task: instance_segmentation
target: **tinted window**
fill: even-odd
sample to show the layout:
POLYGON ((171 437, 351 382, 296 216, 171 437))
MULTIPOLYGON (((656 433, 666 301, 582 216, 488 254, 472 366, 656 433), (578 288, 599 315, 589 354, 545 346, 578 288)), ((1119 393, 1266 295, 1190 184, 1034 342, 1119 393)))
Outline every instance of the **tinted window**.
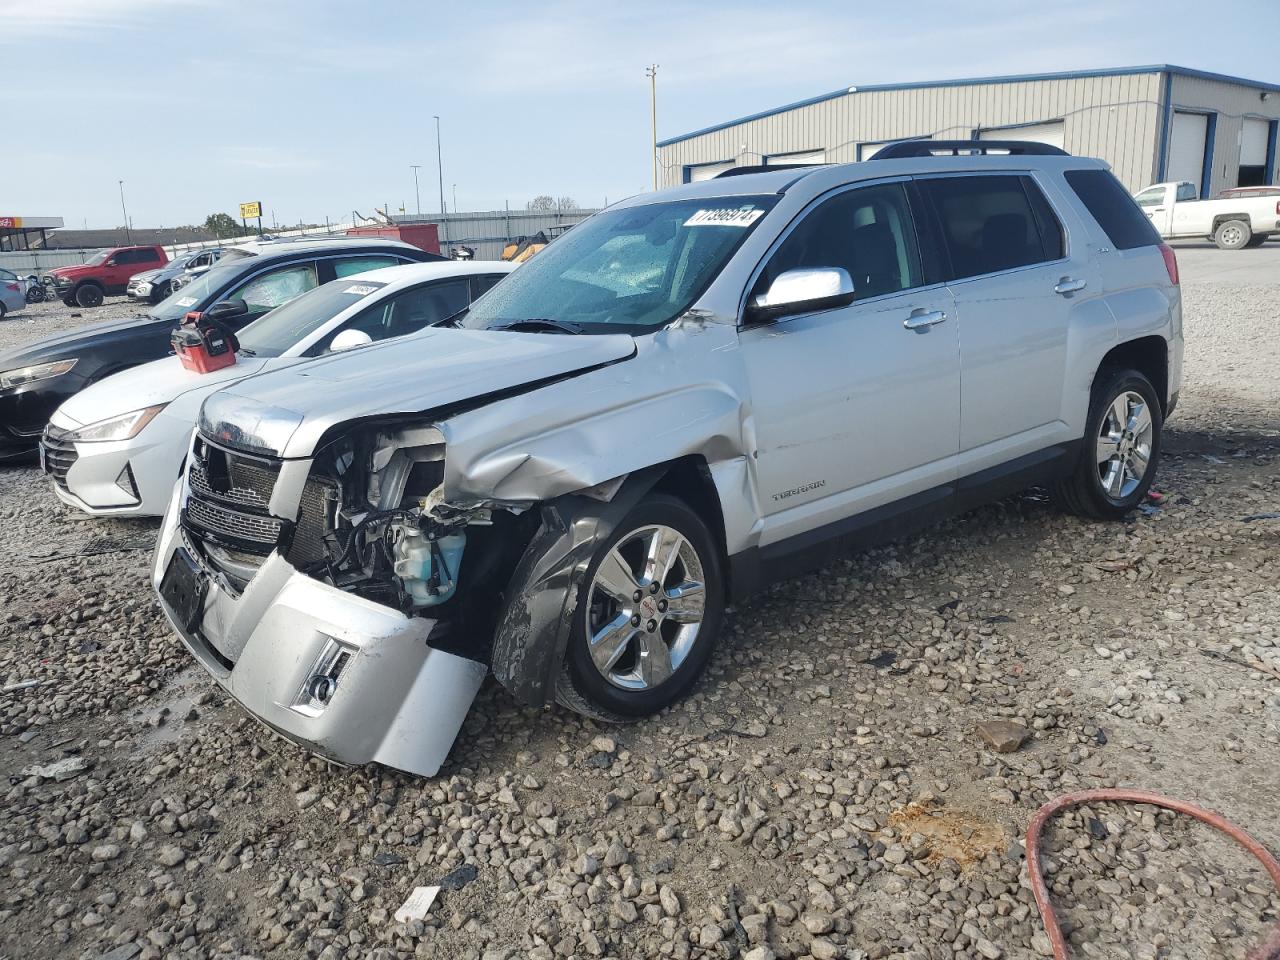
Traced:
MULTIPOLYGON (((339 332, 354 329, 366 333, 374 342, 411 333, 456 314, 467 307, 470 301, 469 285, 465 277, 423 285, 406 290, 370 307, 342 325, 339 332)), ((308 352, 313 355, 326 351, 328 347, 327 341, 308 352)))
POLYGON ((1031 177, 1021 177, 1022 183, 1033 213, 1043 249, 1044 259, 1050 261, 1060 259, 1065 255, 1065 244, 1063 226, 1037 183, 1031 177))
POLYGON ((772 256, 751 294, 752 298, 765 292, 776 277, 789 270, 804 268, 837 267, 846 269, 853 281, 856 299, 861 299, 891 293, 921 285, 921 269, 915 234, 904 190, 898 183, 849 190, 823 202, 809 213, 787 237, 772 256))
POLYGON ((1036 187, 1028 178, 1011 175, 952 177, 920 180, 921 187, 932 200, 940 221, 944 241, 951 260, 951 280, 992 273, 1060 258, 1062 254, 1061 228, 1053 217, 1047 240, 1041 234, 1041 218, 1053 216, 1046 203, 1039 218, 1028 194, 1028 187, 1036 187))
POLYGON ((159 252, 153 249, 137 250, 137 262, 158 262, 160 258, 159 252))
POLYGON ((1160 237, 1151 223, 1120 183, 1108 170, 1073 170, 1065 172, 1065 178, 1116 249, 1123 250, 1160 243, 1160 237))
POLYGON ((507 274, 490 274, 471 277, 471 281, 473 286, 473 298, 477 298, 490 289, 503 278, 507 274))
POLYGON ((404 261, 394 257, 384 255, 380 256, 363 256, 336 260, 333 265, 335 278, 341 278, 368 271, 402 264, 404 261))
POLYGON ((316 287, 317 281, 315 264, 309 262, 283 267, 257 276, 222 299, 242 299, 248 304, 250 317, 258 316, 286 303, 303 293, 316 287))

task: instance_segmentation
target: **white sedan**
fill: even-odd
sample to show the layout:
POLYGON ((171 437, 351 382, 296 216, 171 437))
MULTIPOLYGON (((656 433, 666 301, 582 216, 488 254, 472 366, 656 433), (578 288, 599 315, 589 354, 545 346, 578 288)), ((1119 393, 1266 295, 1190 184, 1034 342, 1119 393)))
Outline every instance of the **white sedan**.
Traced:
POLYGON ((192 431, 204 399, 216 390, 253 375, 299 363, 329 353, 415 332, 460 312, 516 266, 505 262, 449 261, 389 267, 331 281, 266 314, 238 332, 240 347, 235 364, 204 375, 184 368, 176 355, 138 366, 102 380, 76 394, 55 411, 41 443, 41 463, 52 476, 57 495, 66 504, 93 515, 162 516, 184 458, 192 431))

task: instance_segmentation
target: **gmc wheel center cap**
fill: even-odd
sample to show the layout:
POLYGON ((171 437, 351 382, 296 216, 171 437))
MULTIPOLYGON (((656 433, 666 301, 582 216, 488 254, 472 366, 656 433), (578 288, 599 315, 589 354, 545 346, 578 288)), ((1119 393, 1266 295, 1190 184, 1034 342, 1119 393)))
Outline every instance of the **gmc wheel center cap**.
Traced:
POLYGON ((639 601, 639 613, 645 620, 657 618, 659 612, 656 598, 651 595, 646 595, 639 601))

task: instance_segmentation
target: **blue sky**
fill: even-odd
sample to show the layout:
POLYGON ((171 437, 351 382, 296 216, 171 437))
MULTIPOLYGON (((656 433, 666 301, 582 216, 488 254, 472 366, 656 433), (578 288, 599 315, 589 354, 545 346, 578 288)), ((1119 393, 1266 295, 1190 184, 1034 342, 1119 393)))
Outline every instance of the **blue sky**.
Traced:
POLYGON ((281 223, 341 218, 383 203, 415 209, 411 163, 420 163, 422 209, 439 209, 433 114, 442 117, 445 191, 451 207, 454 183, 460 209, 518 208, 538 193, 572 197, 585 206, 643 191, 650 184, 648 63, 659 63, 658 131, 661 138, 852 84, 874 83, 1167 62, 1276 82, 1280 77, 1273 46, 1280 33, 1280 0, 1164 0, 1039 0, 899 0, 895 2, 636 2, 433 3, 404 0, 0 0, 0 111, 7 131, 0 159, 0 214, 63 216, 71 227, 121 224, 117 180, 124 179, 131 220, 138 227, 200 222, 212 211, 234 212, 238 201, 260 199, 281 223))

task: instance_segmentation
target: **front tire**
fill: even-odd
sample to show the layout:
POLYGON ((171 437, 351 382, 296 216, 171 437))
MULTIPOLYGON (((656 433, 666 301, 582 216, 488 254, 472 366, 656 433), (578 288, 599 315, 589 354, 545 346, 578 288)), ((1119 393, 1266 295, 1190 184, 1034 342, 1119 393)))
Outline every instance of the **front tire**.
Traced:
POLYGON ((1053 491, 1060 504, 1069 511, 1088 518, 1100 520, 1119 520, 1142 502, 1156 474, 1162 440, 1163 410, 1155 390, 1148 378, 1136 370, 1111 368, 1100 371, 1093 392, 1079 461, 1071 474, 1056 484, 1053 491))
POLYGON ((1214 242, 1220 249, 1229 250, 1236 250, 1244 248, 1252 238, 1252 232, 1250 224, 1241 220, 1228 220, 1219 224, 1214 233, 1214 242))
POLYGON ((708 663, 723 622, 725 595, 720 552, 716 540, 700 517, 679 498, 653 493, 640 502, 599 547, 582 582, 556 695, 559 704, 594 719, 613 722, 650 715, 674 702, 688 690, 708 663))
POLYGON ((102 288, 94 284, 86 283, 78 287, 74 294, 75 304, 83 308, 89 308, 101 306, 104 296, 102 288))
POLYGON ((172 287, 170 283, 166 283, 157 286, 150 294, 149 301, 152 305, 157 305, 168 296, 172 291, 172 287))

